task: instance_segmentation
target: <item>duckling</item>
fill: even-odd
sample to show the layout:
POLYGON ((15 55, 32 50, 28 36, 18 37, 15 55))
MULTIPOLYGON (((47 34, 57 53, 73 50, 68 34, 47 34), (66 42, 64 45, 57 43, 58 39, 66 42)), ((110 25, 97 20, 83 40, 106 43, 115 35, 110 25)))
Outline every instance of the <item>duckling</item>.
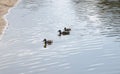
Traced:
POLYGON ((58 30, 59 34, 59 36, 64 35, 69 35, 71 33, 68 31, 63 31, 63 32, 60 30, 58 30))
POLYGON ((65 26, 64 31, 71 31, 71 28, 66 28, 65 26))
POLYGON ((46 44, 50 45, 54 42, 51 40, 44 39, 44 41, 43 39, 45 46, 46 44))

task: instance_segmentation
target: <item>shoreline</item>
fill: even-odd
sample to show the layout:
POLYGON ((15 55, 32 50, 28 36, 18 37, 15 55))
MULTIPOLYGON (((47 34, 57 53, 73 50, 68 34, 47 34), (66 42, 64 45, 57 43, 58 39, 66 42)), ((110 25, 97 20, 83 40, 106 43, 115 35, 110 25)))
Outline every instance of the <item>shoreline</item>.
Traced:
POLYGON ((7 14, 8 15, 12 8, 13 8, 21 1, 19 0, 0 0, 0 41, 2 37, 2 36, 4 33, 4 32, 8 26, 8 20, 6 18, 7 14))

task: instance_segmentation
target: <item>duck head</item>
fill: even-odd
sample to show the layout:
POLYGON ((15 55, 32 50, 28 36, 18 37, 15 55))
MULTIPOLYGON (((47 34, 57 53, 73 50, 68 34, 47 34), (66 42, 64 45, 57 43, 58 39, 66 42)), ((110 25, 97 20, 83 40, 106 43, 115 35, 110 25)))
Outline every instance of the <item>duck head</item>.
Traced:
POLYGON ((64 30, 66 30, 66 27, 64 27, 64 30))
POLYGON ((48 40, 45 39, 42 41, 46 42, 48 40))
POLYGON ((58 32, 61 32, 61 30, 58 30, 58 32))

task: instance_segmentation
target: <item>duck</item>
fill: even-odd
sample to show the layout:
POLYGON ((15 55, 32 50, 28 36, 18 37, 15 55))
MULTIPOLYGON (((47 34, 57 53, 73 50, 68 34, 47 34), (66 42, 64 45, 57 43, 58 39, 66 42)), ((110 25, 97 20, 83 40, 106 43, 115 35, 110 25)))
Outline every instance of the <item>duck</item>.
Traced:
POLYGON ((64 27, 64 31, 71 31, 71 28, 68 28, 64 27))
POLYGON ((71 33, 68 31, 63 31, 63 32, 60 30, 58 30, 59 34, 59 36, 64 35, 69 35, 71 33))
POLYGON ((54 42, 51 40, 44 39, 43 41, 46 46, 47 44, 50 45, 54 42))

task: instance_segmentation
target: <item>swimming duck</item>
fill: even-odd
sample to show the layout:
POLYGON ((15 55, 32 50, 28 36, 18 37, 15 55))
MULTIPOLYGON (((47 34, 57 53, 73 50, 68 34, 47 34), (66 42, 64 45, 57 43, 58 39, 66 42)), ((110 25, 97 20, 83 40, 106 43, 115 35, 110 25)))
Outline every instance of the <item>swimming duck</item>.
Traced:
POLYGON ((45 46, 46 44, 50 45, 54 42, 51 40, 44 39, 44 41, 43 39, 45 46))
POLYGON ((66 28, 65 26, 64 31, 71 31, 71 29, 70 28, 66 28))
POLYGON ((71 33, 68 31, 63 31, 63 33, 60 29, 59 31, 58 29, 59 35, 69 35, 71 33))

